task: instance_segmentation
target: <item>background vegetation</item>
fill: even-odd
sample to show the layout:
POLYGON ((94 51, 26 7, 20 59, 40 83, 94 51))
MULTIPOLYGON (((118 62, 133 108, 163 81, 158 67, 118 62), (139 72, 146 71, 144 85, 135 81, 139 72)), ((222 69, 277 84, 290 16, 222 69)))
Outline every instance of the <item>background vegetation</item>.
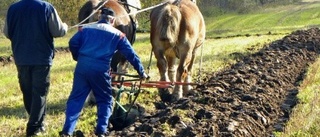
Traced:
MULTIPOLYGON (((285 5, 301 1, 302 0, 198 0, 198 3, 201 9, 208 9, 208 11, 203 13, 207 16, 215 16, 219 14, 223 14, 230 11, 240 13, 245 13, 251 11, 253 11, 258 8, 264 7, 270 5, 285 5), (211 10, 215 8, 217 10, 211 10), (208 12, 210 11, 216 11, 214 12, 208 12)), ((56 8, 63 21, 64 21, 71 26, 77 24, 77 16, 79 8, 88 0, 45 0, 53 4, 56 8)), ((0 0, 0 28, 3 29, 3 19, 5 18, 6 12, 10 4, 11 4, 19 0, 0 0)), ((148 21, 149 11, 139 14, 141 22, 146 22, 141 24, 141 29, 145 30, 149 29, 147 24, 148 21)), ((141 0, 142 6, 144 8, 158 4, 164 0, 141 0)))
MULTIPOLYGON (((265 44, 281 38, 285 35, 297 29, 306 29, 312 27, 318 27, 320 22, 320 3, 315 0, 249 0, 200 0, 198 3, 203 14, 204 14, 207 28, 207 38, 203 55, 202 71, 199 75, 198 70, 200 69, 199 62, 199 58, 195 61, 194 74, 200 76, 206 73, 211 73, 221 70, 227 66, 236 62, 235 58, 229 55, 236 52, 246 55, 256 51, 263 47, 265 44)), ((320 59, 312 65, 311 65, 301 86, 298 96, 300 102, 294 109, 290 120, 287 124, 285 132, 276 133, 277 136, 288 136, 299 137, 320 136, 320 120, 319 116, 320 112, 319 104, 320 74, 320 59)), ((0 66, 0 136, 23 136, 25 132, 25 127, 27 116, 23 107, 22 96, 17 82, 16 69, 13 63, 8 63, 0 66)), ((57 52, 52 70, 52 74, 50 92, 48 98, 48 114, 46 119, 48 132, 43 136, 57 136, 57 132, 61 130, 64 119, 65 102, 71 90, 73 74, 73 70, 76 62, 72 60, 70 53, 62 52, 57 52)), ((71 26, 77 23, 76 19, 79 7, 87 0, 48 0, 57 8, 61 18, 71 26)), ((142 60, 145 67, 149 65, 151 47, 148 33, 139 33, 134 47, 142 60)), ((92 134, 96 118, 95 116, 96 108, 85 107, 77 127, 87 135, 92 134)), ((152 112, 152 99, 158 97, 153 88, 148 94, 141 94, 138 101, 148 110, 152 112)), ((7 56, 11 55, 10 41, 0 33, 0 56, 7 56)), ((7 7, 13 2, 18 0, 0 0, 0 29, 2 29, 7 7)), ((68 41, 75 31, 71 29, 66 37, 54 39, 56 47, 67 47, 68 41)), ((148 31, 148 11, 138 15, 140 23, 141 29, 148 31)), ((153 59, 150 65, 150 75, 153 80, 158 80, 157 70, 155 67, 155 59, 153 59)), ((161 0, 142 0, 143 8, 153 5, 158 4, 161 0)))

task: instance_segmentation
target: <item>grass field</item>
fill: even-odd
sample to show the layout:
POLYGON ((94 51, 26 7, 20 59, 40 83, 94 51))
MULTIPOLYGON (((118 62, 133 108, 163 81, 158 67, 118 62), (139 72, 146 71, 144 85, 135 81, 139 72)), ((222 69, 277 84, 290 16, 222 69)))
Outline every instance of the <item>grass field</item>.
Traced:
MULTIPOLYGON (((320 3, 316 2, 267 9, 248 14, 231 14, 215 17, 205 17, 207 28, 207 39, 204 44, 202 55, 203 61, 201 68, 201 73, 209 73, 218 71, 236 62, 236 58, 231 56, 232 53, 239 53, 243 55, 248 55, 262 48, 265 44, 281 38, 285 35, 295 30, 318 26, 320 22, 320 3)), ((309 67, 308 74, 302 83, 298 97, 301 101, 295 108, 290 120, 287 125, 285 132, 281 133, 276 133, 277 136, 290 136, 299 137, 320 136, 320 120, 319 116, 320 112, 319 106, 320 102, 318 98, 320 86, 320 59, 309 67)), ((21 93, 18 86, 16 69, 13 63, 0 66, 0 102, 0 136, 13 137, 24 135, 27 116, 24 110, 21 93)), ((70 92, 72 84, 73 72, 76 62, 72 60, 70 53, 61 52, 56 54, 52 68, 50 92, 48 96, 48 113, 46 121, 48 132, 43 136, 56 136, 61 129, 64 121, 64 113, 66 100, 70 92)), ((149 66, 151 47, 148 33, 139 33, 134 48, 141 58, 145 67, 149 66)), ((95 114, 96 108, 85 107, 76 128, 81 130, 88 135, 93 133, 93 128, 96 118, 95 114)), ((0 34, 0 56, 11 56, 10 41, 0 34)), ((62 38, 55 39, 55 43, 56 47, 67 47, 70 38, 76 30, 70 30, 68 35, 62 38)), ((150 66, 150 75, 152 80, 157 80, 158 76, 154 58, 153 57, 150 66)), ((157 97, 155 93, 143 98, 139 98, 139 102, 144 104, 146 108, 150 105, 152 98, 157 97)), ((196 79, 198 75, 201 51, 199 50, 193 71, 196 79)), ((153 92, 152 88, 149 92, 153 92)))

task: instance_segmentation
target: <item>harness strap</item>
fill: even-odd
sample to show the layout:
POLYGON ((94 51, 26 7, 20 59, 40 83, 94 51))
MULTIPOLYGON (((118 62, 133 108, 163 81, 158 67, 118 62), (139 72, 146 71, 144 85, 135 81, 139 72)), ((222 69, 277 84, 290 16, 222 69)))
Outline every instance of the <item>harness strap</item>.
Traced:
POLYGON ((136 23, 130 15, 129 17, 130 19, 132 24, 131 24, 133 27, 133 33, 130 43, 133 44, 135 42, 136 38, 137 27, 136 23))
POLYGON ((93 10, 97 10, 102 8, 102 5, 106 4, 104 3, 106 2, 103 1, 99 2, 99 4, 97 6, 93 7, 93 10))
POLYGON ((175 0, 172 4, 179 6, 181 2, 181 0, 175 0))
POLYGON ((129 5, 127 2, 127 0, 121 0, 117 2, 121 4, 125 7, 125 8, 128 14, 129 12, 130 14, 130 9, 128 5, 129 5))

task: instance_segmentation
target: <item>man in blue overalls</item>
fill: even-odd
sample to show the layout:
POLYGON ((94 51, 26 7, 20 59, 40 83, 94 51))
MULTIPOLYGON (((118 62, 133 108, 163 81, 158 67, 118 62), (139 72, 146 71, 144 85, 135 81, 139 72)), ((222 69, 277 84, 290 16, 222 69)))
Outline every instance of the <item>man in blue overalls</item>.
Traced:
POLYGON ((111 83, 110 66, 111 58, 117 50, 121 52, 133 66, 142 79, 149 77, 144 73, 144 69, 139 58, 133 49, 130 43, 122 32, 113 27, 114 19, 114 13, 112 9, 107 8, 103 8, 100 15, 100 19, 98 23, 82 27, 69 41, 69 47, 73 57, 77 62, 74 74, 74 78, 72 90, 67 102, 65 125, 59 135, 64 136, 71 136, 74 130, 81 111, 84 105, 86 99, 91 89, 96 99, 97 107, 97 123, 95 131, 95 135, 102 137, 107 135, 107 128, 110 117, 112 113, 112 104, 113 104, 111 83))

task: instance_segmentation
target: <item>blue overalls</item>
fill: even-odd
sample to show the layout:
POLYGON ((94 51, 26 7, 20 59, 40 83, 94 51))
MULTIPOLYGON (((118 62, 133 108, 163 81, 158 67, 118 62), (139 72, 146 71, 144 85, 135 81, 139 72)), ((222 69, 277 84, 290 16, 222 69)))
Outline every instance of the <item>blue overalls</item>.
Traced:
POLYGON ((101 134, 106 133, 109 120, 112 113, 112 105, 113 103, 112 96, 111 77, 109 73, 111 59, 114 53, 118 50, 124 55, 137 71, 140 76, 145 72, 139 58, 134 51, 130 43, 127 39, 124 34, 103 20, 101 20, 96 24, 85 26, 76 33, 69 41, 69 47, 73 57, 77 62, 74 74, 74 78, 72 90, 67 102, 66 115, 66 120, 62 132, 71 135, 75 129, 76 124, 89 92, 92 90, 96 99, 97 107, 97 115, 98 119, 95 134, 101 134))

